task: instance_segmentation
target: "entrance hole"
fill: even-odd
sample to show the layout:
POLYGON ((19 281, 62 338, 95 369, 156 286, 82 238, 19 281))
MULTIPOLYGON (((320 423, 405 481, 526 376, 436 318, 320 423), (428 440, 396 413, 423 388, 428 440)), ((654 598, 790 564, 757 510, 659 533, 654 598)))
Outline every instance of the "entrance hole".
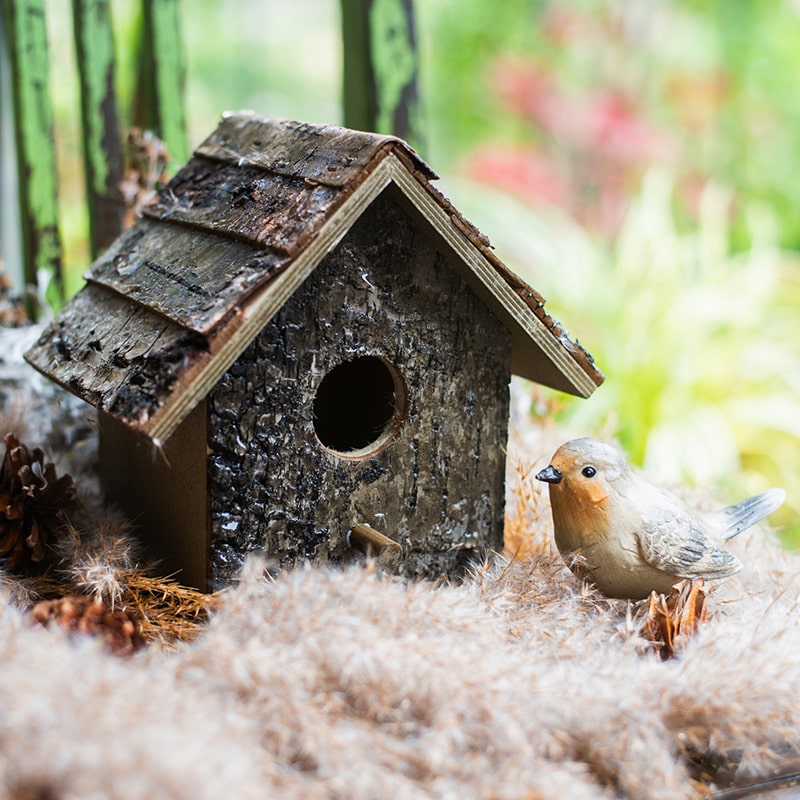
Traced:
POLYGON ((336 455, 347 458, 363 458, 379 450, 395 437, 402 426, 406 412, 406 395, 405 384, 399 371, 385 359, 374 356, 364 356, 338 364, 321 381, 314 399, 314 430, 321 444, 336 455))

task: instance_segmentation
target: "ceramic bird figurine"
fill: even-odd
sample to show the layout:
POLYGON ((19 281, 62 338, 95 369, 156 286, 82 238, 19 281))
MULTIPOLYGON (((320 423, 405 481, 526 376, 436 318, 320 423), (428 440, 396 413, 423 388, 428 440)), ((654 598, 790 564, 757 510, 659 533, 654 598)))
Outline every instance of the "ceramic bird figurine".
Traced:
POLYGON ((716 512, 704 514, 690 510, 677 497, 653 485, 631 471, 621 453, 609 444, 585 437, 565 443, 553 455, 550 465, 537 474, 535 478, 548 483, 557 547, 572 571, 596 585, 608 597, 636 599, 645 598, 653 591, 666 594, 683 578, 722 579, 735 574, 743 567, 738 559, 721 544, 759 521, 779 507, 786 497, 782 489, 771 489, 716 512))

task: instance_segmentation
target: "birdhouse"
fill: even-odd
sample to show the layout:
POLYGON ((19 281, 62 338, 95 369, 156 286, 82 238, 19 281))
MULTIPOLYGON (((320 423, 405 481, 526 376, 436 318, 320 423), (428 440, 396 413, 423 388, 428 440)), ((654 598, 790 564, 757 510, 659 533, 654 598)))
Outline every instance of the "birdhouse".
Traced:
POLYGON ((86 286, 70 301, 25 357, 33 366, 98 409, 100 476, 105 495, 126 511, 152 549, 185 583, 207 589, 229 583, 250 552, 287 564, 308 559, 339 563, 352 557, 352 530, 370 530, 397 549, 399 570, 408 575, 456 574, 475 551, 503 546, 505 454, 511 373, 580 396, 588 396, 603 379, 589 355, 544 311, 542 298, 495 257, 486 238, 432 185, 436 175, 406 143, 393 137, 239 114, 230 114, 123 235, 89 268, 86 286))

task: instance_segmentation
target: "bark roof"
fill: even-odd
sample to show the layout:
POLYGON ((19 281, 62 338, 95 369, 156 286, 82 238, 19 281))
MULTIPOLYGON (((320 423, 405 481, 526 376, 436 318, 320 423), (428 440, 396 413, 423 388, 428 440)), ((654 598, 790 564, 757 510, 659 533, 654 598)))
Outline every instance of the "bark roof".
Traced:
POLYGON ((589 354, 544 311, 544 299, 496 258, 487 240, 431 183, 437 176, 406 143, 394 137, 272 119, 239 112, 227 116, 130 229, 123 233, 86 273, 87 285, 74 297, 26 356, 32 365, 85 400, 154 438, 166 438, 232 363, 381 190, 392 184, 422 223, 464 263, 460 272, 513 332, 512 369, 521 375, 584 397, 604 380, 589 354))

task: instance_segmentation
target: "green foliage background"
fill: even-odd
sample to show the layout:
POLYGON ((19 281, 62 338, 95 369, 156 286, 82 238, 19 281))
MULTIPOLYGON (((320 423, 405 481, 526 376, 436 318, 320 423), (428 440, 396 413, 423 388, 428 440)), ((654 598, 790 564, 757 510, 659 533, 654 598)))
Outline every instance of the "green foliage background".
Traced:
MULTIPOLYGON (((800 366, 800 290, 798 188, 800 129, 796 85, 800 71, 800 10, 790 0, 674 0, 669 3, 623 0, 417 0, 423 111, 427 122, 422 154, 443 177, 442 187, 460 209, 492 238, 500 256, 547 296, 549 310, 583 341, 610 378, 589 401, 564 399, 530 387, 534 407, 577 433, 616 438, 634 459, 666 482, 689 482, 709 487, 730 501, 774 483, 786 487, 790 498, 778 520, 791 547, 800 542, 800 366)), ((339 9, 336 0, 295 0, 290 4, 245 0, 186 0, 183 5, 190 146, 196 146, 214 127, 222 110, 250 108, 260 113, 321 122, 341 122, 339 9)), ((53 80, 64 194, 62 216, 72 291, 88 261, 79 199, 77 94, 70 48, 68 4, 51 0, 53 80)), ((131 86, 138 5, 132 0, 113 0, 122 91, 131 86)))
POLYGON ((457 205, 490 235, 501 256, 547 296, 552 313, 586 344, 610 378, 588 402, 554 398, 535 390, 536 406, 578 433, 616 438, 633 458, 665 483, 687 482, 711 489, 729 500, 777 483, 788 490, 787 506, 774 517, 790 547, 800 541, 800 323, 799 202, 796 177, 800 147, 800 123, 793 84, 800 71, 800 16, 796 4, 716 0, 662 4, 574 0, 564 3, 511 0, 487 12, 485 3, 420 3, 421 19, 429 32, 426 95, 430 112, 431 157, 445 175, 457 205), (658 145, 627 161, 570 140, 569 128, 549 129, 547 121, 507 102, 497 71, 532 64, 533 86, 553 86, 549 99, 586 107, 602 94, 622 97, 630 149, 642 148, 642 138, 658 139, 658 145), (567 202, 548 202, 547 193, 479 168, 469 154, 488 147, 525 156, 518 168, 538 158, 570 184, 567 202), (622 201, 614 224, 591 225, 598 200, 618 192, 622 201), (606 160, 599 178, 592 168, 606 160))

